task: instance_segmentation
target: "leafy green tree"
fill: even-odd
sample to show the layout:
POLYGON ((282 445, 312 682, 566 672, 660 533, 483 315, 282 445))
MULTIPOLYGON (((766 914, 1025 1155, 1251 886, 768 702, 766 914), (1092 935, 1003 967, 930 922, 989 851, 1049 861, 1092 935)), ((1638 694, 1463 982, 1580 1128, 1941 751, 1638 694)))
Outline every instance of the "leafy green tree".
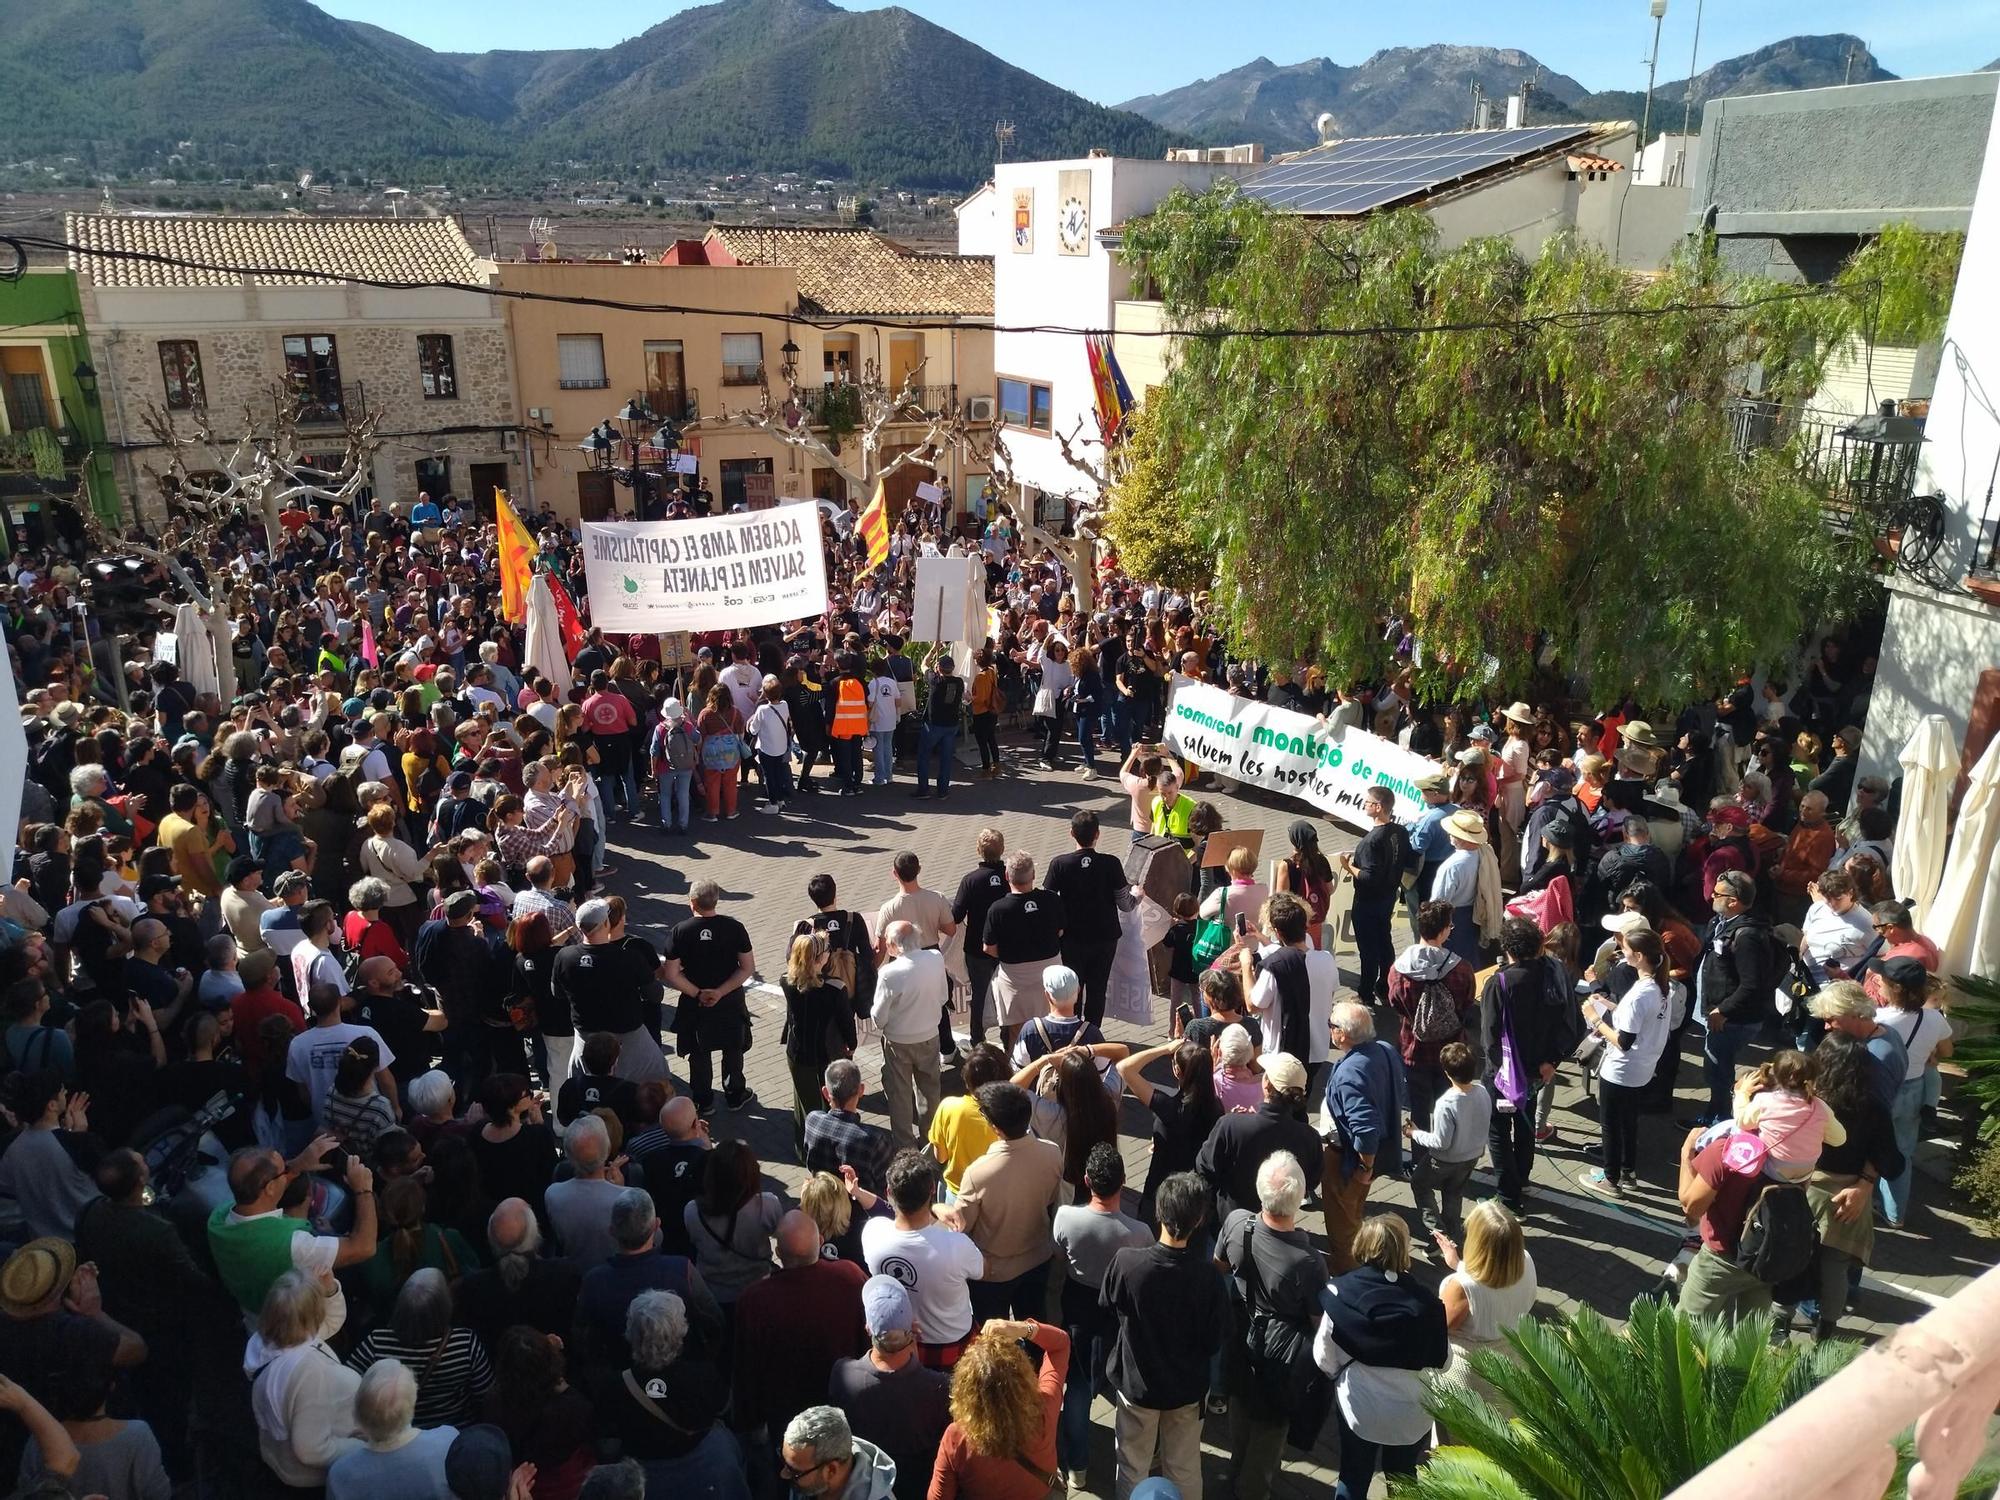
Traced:
POLYGON ((1727 1321, 1691 1318, 1654 1299, 1642 1299, 1622 1330, 1588 1307, 1552 1320, 1526 1319, 1507 1335, 1510 1352, 1483 1350, 1470 1355, 1473 1366, 1511 1410, 1511 1418, 1483 1396, 1461 1386, 1433 1382, 1426 1405, 1451 1436, 1396 1493, 1405 1500, 1659 1500, 1759 1429, 1858 1355, 1861 1345, 1841 1340, 1773 1348, 1768 1318, 1727 1321))
POLYGON ((1126 573, 1188 592, 1209 589, 1213 583, 1214 559, 1192 536, 1180 517, 1173 488, 1176 457, 1146 407, 1138 408, 1128 419, 1119 441, 1121 463, 1117 465, 1101 530, 1115 548, 1126 573))
POLYGON ((1169 319, 1181 331, 1173 371, 1149 402, 1177 461, 1160 490, 1216 565, 1218 601, 1247 652, 1361 670, 1385 654, 1383 618, 1399 612, 1420 641, 1428 687, 1485 680, 1494 692, 1519 688, 1545 659, 1598 695, 1684 701, 1788 650, 1806 626, 1863 608, 1871 597, 1865 550, 1821 525, 1822 492, 1779 454, 1737 454, 1730 409, 1750 365, 1761 365, 1765 395, 1800 396, 1816 385, 1820 293, 1724 277, 1706 247, 1692 246, 1655 278, 1635 278, 1571 236, 1552 239, 1530 263, 1499 238, 1442 250, 1429 218, 1412 210, 1335 225, 1273 210, 1225 185, 1199 198, 1181 190, 1126 232, 1126 260, 1159 287, 1169 319), (1260 336, 1228 330, 1382 330, 1326 337, 1260 336))

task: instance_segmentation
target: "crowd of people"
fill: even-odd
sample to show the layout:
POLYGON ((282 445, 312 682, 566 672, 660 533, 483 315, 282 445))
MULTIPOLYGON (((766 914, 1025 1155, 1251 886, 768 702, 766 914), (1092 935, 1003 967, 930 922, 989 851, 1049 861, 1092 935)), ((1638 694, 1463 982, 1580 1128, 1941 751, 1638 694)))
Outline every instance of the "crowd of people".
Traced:
MULTIPOLYGON (((1603 1133, 1590 1192, 1671 1192, 1694 1228, 1682 1305, 1724 1315, 1775 1305, 1833 1333, 1880 1223, 1908 1221, 1914 1149, 1950 1044, 1930 946, 1889 890, 1895 788, 1853 773, 1866 684, 1824 653, 1797 697, 1742 687, 1658 730, 1632 707, 1572 716, 1564 703, 1426 707, 1399 663, 1370 686, 1234 658, 1195 600, 1101 569, 1092 611, 1002 523, 958 540, 907 514, 882 569, 828 523, 832 607, 823 619, 694 638, 687 662, 590 628, 564 685, 529 668, 494 581, 494 528, 427 500, 415 512, 287 510, 275 547, 248 518, 158 543, 234 620, 226 700, 157 629, 100 630, 78 558, 17 556, 0 596, 30 750, 12 883, 0 895, 5 1027, 0 1203, 0 1471, 34 1494, 156 1498, 191 1479, 213 1494, 633 1499, 677 1495, 1029 1500, 1090 1486, 1093 1400, 1111 1405, 1115 1495, 1200 1497, 1203 1424, 1222 1424, 1232 1494, 1263 1500, 1288 1449, 1335 1441, 1343 1500, 1418 1462, 1431 1437, 1425 1374, 1461 1383, 1536 1303, 1530 1177, 1564 1067, 1586 1080, 1603 1133), (755 786, 773 816, 906 779, 912 798, 949 797, 965 724, 987 777, 1007 771, 1001 726, 1032 729, 1031 756, 1093 775, 1114 747, 1120 832, 1080 810, 1062 850, 1019 850, 990 826, 937 889, 905 851, 858 910, 823 870, 761 890, 806 897, 784 952, 761 955, 715 882, 693 882, 686 919, 649 934, 614 887, 612 825, 653 822, 670 857, 755 786), (1359 847, 1330 860, 1313 819, 1292 822, 1281 858, 1202 860, 1224 817, 1158 739, 1174 671, 1338 725, 1366 725, 1440 761, 1410 824, 1378 787, 1359 847), (1126 835, 1179 850, 1187 886, 1149 963, 1169 1021, 1136 1048, 1103 1031, 1127 912, 1126 835), (910 647, 907 602, 918 555, 980 548, 998 625, 962 679, 949 651, 910 647), (743 1129, 753 1048, 786 1058, 797 1195, 774 1194, 743 1129), (1671 1102, 1686 1022, 1699 1026, 1706 1098, 1671 1182, 1645 1186, 1638 1119, 1671 1102), (1144 1181, 1129 1183, 1119 1138, 1128 1097, 1152 1134, 1144 1181), (1359 967, 1342 976, 1331 907, 1344 876, 1359 967), (770 974, 784 1024, 754 1035, 749 987, 770 974), (1423 1235, 1370 1197, 1407 1178, 1423 1235)), ((574 536, 550 515, 533 518, 545 568, 581 584, 574 536)))

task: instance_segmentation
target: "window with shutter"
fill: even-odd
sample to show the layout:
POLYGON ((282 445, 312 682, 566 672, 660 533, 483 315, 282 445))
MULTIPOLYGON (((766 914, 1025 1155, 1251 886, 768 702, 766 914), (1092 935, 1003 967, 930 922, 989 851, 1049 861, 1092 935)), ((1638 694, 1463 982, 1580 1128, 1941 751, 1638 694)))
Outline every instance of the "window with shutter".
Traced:
POLYGON ((558 335, 559 386, 564 389, 581 389, 604 388, 608 386, 604 357, 602 336, 598 334, 558 335))
POLYGON ((721 344, 722 382, 729 385, 760 384, 764 377, 763 337, 761 333, 722 334, 721 344))

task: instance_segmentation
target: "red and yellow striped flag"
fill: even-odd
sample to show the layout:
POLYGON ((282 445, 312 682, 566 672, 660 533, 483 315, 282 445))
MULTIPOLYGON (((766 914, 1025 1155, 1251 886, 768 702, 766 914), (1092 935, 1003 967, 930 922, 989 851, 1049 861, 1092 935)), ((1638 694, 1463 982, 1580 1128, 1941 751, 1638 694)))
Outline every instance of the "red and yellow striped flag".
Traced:
POLYGON ((495 506, 498 535, 498 561, 503 593, 503 615, 509 622, 520 623, 525 620, 526 600, 538 548, 503 491, 495 491, 495 506))
POLYGON ((874 496, 862 513, 859 522, 859 529, 868 546, 868 562, 871 569, 879 566, 888 559, 890 547, 886 496, 883 483, 879 478, 874 496))

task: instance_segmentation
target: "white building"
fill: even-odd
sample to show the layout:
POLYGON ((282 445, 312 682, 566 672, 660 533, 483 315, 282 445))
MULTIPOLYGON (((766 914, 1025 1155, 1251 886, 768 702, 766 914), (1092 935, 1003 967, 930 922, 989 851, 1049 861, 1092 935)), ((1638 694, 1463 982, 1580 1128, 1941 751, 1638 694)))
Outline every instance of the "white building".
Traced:
POLYGON ((1994 482, 2000 463, 2000 286, 1991 269, 2000 261, 2000 111, 1993 111, 1944 345, 1952 354, 1941 363, 1930 405, 1916 490, 1944 496, 1947 533, 1926 581, 1892 574, 1886 626, 1861 756, 1863 773, 1897 774, 1896 758, 1922 715, 1943 714, 1970 767, 2000 726, 2000 490, 1994 482))
MULTIPOLYGON (((1250 164, 1184 163, 1095 155, 1078 160, 998 164, 994 181, 959 206, 961 254, 993 254, 995 319, 1000 327, 1027 325, 1109 330, 1118 304, 1130 291, 1131 275, 1117 260, 1108 230, 1152 209, 1177 186, 1202 193, 1218 180, 1257 170, 1250 164)), ((1049 498, 1038 502, 1038 513, 1051 521, 1060 518, 1061 497, 1089 488, 1089 481, 1064 460, 1053 435, 1078 433, 1077 453, 1094 458, 1100 451, 1085 341, 1073 333, 1000 333, 994 342, 996 412, 1009 429, 1007 446, 1017 481, 1049 498)), ((1127 369, 1128 382, 1141 399, 1146 382, 1140 373, 1127 369)))
POLYGON ((1667 133, 1657 137, 1639 152, 1634 162, 1632 182, 1636 186, 1685 186, 1688 180, 1688 169, 1698 135, 1667 133))

